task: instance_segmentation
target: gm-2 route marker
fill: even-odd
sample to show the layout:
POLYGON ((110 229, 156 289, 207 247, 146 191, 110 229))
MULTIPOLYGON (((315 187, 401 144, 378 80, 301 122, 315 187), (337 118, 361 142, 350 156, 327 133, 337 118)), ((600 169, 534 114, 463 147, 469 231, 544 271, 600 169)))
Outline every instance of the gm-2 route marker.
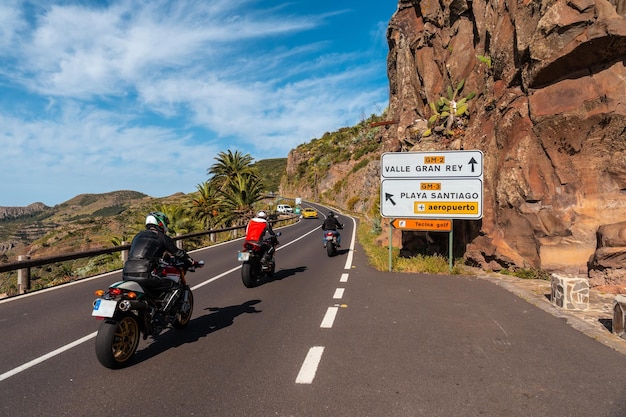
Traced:
POLYGON ((383 179, 400 178, 450 178, 455 177, 459 178, 466 177, 482 178, 483 172, 483 156, 481 151, 441 151, 439 152, 408 152, 384 153, 381 158, 381 176, 383 179))

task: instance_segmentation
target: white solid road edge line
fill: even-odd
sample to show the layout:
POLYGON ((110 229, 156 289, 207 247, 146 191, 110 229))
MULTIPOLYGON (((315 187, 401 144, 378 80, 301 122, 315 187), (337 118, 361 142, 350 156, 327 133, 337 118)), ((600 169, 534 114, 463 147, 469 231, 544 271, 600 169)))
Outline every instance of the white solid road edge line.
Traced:
POLYGON ((97 336, 97 332, 93 332, 93 333, 57 349, 31 361, 11 370, 0 375, 0 382, 12 376, 36 365, 42 362, 66 351, 91 339, 97 336))
POLYGON ((301 368, 299 372, 295 382, 298 384, 311 384, 314 378, 324 350, 324 347, 320 346, 315 346, 310 348, 301 368))

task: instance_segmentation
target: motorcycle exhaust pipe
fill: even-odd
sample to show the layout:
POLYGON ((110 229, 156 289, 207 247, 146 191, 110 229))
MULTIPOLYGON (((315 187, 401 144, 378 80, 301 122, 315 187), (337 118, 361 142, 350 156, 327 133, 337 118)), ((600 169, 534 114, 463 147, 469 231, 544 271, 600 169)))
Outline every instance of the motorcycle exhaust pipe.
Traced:
POLYGON ((142 310, 147 308, 148 304, 147 303, 143 301, 129 300, 123 300, 118 304, 118 308, 122 311, 137 310, 142 310))

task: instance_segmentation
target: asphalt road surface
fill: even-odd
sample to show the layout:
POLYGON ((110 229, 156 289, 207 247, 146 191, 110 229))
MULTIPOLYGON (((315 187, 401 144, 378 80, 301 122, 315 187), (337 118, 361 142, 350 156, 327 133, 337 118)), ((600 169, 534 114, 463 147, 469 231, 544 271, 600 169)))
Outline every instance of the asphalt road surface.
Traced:
POLYGON ((118 272, 0 302, 0 416, 410 416, 626 416, 626 357, 583 334, 497 285, 471 277, 378 272, 368 266, 365 255, 354 238, 355 221, 341 216, 345 226, 340 254, 330 259, 322 246, 321 218, 282 228, 275 276, 253 289, 243 287, 237 254, 241 240, 193 252, 193 257, 207 262, 205 267, 187 276, 195 297, 194 317, 185 330, 169 330, 156 339, 143 340, 129 368, 111 371, 99 365, 94 352, 95 335, 100 322, 90 316, 94 291, 120 279, 118 272))

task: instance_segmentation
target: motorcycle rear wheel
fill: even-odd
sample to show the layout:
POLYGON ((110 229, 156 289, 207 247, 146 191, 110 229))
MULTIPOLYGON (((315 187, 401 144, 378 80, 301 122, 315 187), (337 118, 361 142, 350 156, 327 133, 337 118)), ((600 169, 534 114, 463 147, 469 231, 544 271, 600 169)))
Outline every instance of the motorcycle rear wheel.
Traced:
POLYGON ((336 250, 335 246, 333 242, 328 242, 326 247, 327 249, 327 253, 328 257, 331 257, 335 255, 336 251, 336 250))
POLYGON ((135 315, 131 313, 127 313, 119 317, 119 320, 105 319, 100 326, 95 343, 96 355, 99 361, 104 367, 112 369, 118 369, 125 366, 136 351, 140 338, 140 331, 139 324, 135 315))
POLYGON ((193 294, 189 287, 185 287, 181 299, 181 304, 178 311, 176 319, 173 323, 173 327, 177 329, 181 329, 187 326, 192 316, 194 303, 193 294), (185 303, 185 297, 187 300, 185 303))
POLYGON ((246 288, 252 288, 256 286, 257 281, 259 277, 258 270, 255 265, 249 262, 245 262, 242 266, 242 282, 246 288))

